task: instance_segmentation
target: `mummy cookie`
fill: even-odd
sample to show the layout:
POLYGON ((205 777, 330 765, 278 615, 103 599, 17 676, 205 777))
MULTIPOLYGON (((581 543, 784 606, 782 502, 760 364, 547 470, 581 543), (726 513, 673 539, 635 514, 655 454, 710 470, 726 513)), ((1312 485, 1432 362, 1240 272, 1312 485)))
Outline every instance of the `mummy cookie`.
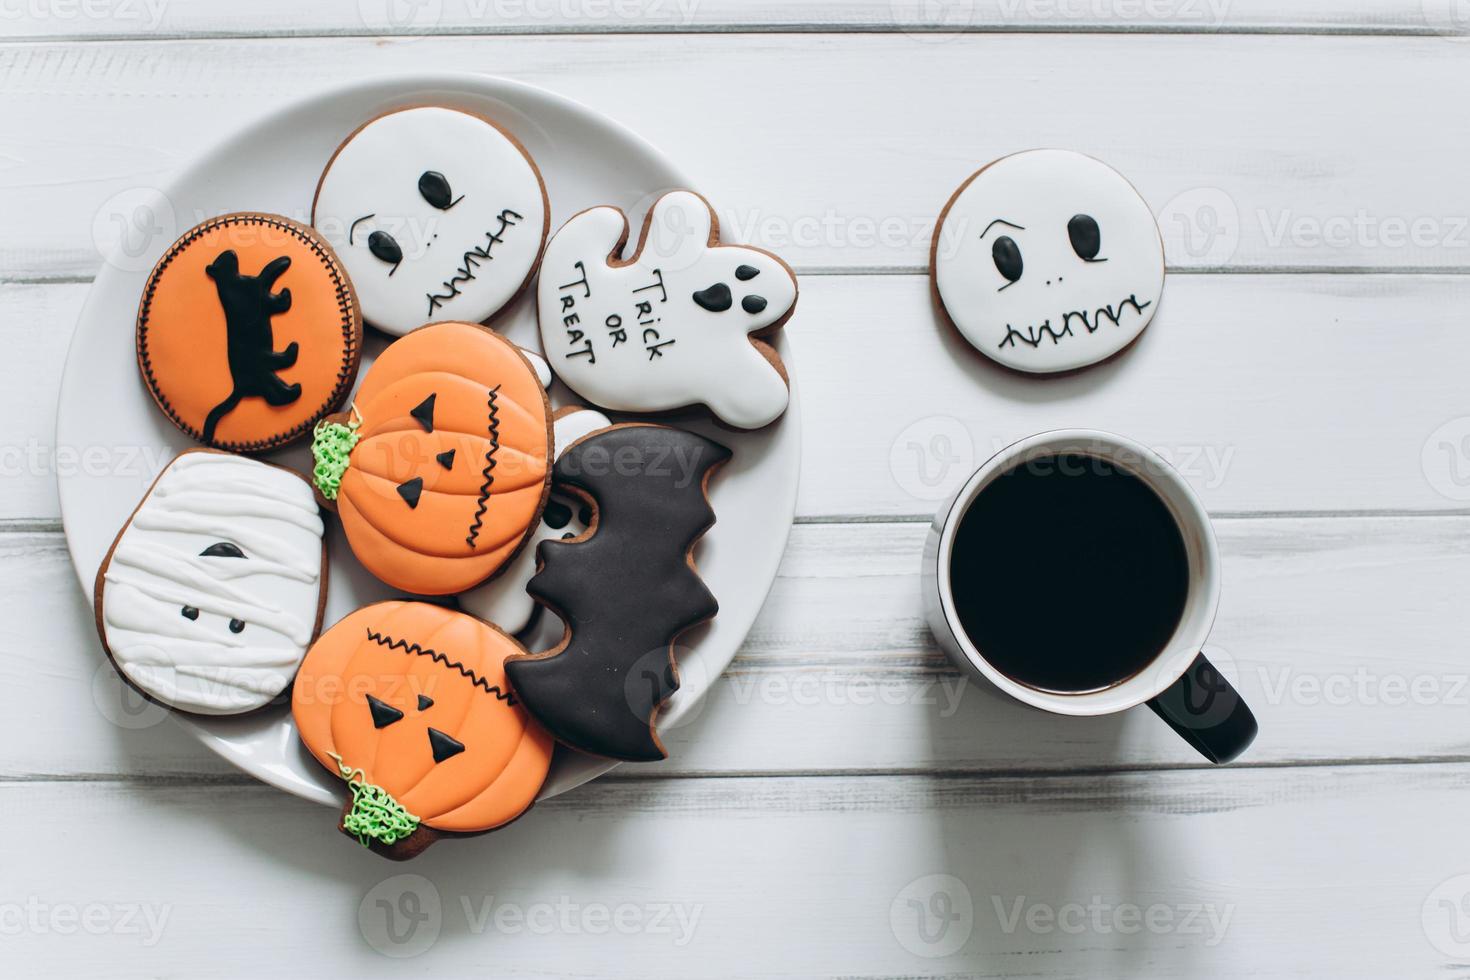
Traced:
POLYGON ((492 626, 459 612, 422 602, 391 601, 363 607, 334 625, 309 649, 293 692, 293 716, 303 743, 317 761, 346 782, 352 796, 342 813, 339 829, 375 851, 397 860, 412 857, 441 836, 482 833, 509 823, 531 806, 547 775, 553 748, 552 738, 531 719, 507 685, 503 666, 508 656, 525 652, 516 642, 492 626))
POLYGON ((679 686, 672 645, 684 631, 715 616, 719 606, 694 567, 692 548, 716 519, 707 497, 707 480, 731 455, 728 449, 694 433, 666 426, 639 423, 618 425, 590 434, 566 449, 554 467, 558 489, 586 500, 594 510, 590 531, 573 541, 546 540, 537 547, 541 568, 528 585, 531 595, 563 619, 566 629, 562 642, 550 651, 510 658, 506 671, 519 699, 558 740, 589 753, 629 761, 664 759, 665 750, 653 725, 659 708, 679 686))
MULTIPOLYGON (((535 605, 525 587, 537 570, 536 548, 541 541, 579 537, 586 529, 586 521, 579 516, 583 508, 580 501, 552 493, 536 530, 528 543, 499 575, 483 585, 460 596, 461 608, 516 635, 527 628, 533 617, 535 605)), ((558 414, 553 421, 554 440, 558 456, 571 444, 586 435, 610 425, 610 420, 599 411, 576 408, 558 414)))
POLYGON ((1076 369, 1102 361, 1129 346, 1149 324, 1160 302, 1164 278, 1164 257, 1159 230, 1149 207, 1123 176, 1099 161, 1076 152, 1050 149, 1022 152, 998 160, 973 175, 955 192, 940 216, 931 251, 931 276, 944 311, 970 344, 1005 366, 1025 372, 1049 373, 1076 369))
POLYGON ((319 425, 313 439, 313 484, 329 507, 335 507, 352 552, 371 573, 396 588, 424 595, 454 594, 478 585, 511 559, 536 527, 548 487, 552 443, 550 411, 546 393, 532 365, 513 344, 478 324, 447 322, 425 326, 388 345, 365 375, 350 410, 319 425))
POLYGON ((660 412, 703 403, 729 426, 750 430, 770 424, 784 412, 790 396, 784 368, 776 352, 760 339, 786 322, 797 300, 797 280, 779 258, 756 248, 720 244, 717 220, 707 201, 690 191, 674 191, 656 200, 647 217, 634 258, 620 259, 629 234, 627 218, 616 207, 597 207, 572 217, 549 242, 538 286, 538 314, 543 347, 555 373, 582 398, 604 408, 622 411, 660 412))
POLYGON ((136 328, 137 358, 142 375, 155 402, 181 431, 210 446, 241 452, 265 451, 308 435, 317 421, 340 406, 356 377, 361 349, 361 320, 353 288, 331 248, 308 227, 275 215, 232 214, 204 222, 189 231, 168 250, 151 273, 141 301, 136 328))
POLYGON ((310 485, 294 472, 262 462, 209 450, 190 450, 175 458, 161 474, 119 534, 98 573, 93 597, 101 641, 119 673, 146 697, 182 711, 210 715, 238 714, 266 706, 289 686, 306 651, 319 630, 326 586, 323 525, 310 485))
POLYGON ((549 205, 538 168, 522 146, 500 127, 476 115, 438 106, 399 110, 375 118, 348 137, 328 163, 317 189, 312 222, 337 248, 357 288, 367 322, 399 336, 429 321, 450 320, 484 322, 506 306, 528 283, 539 261, 548 230, 549 205))

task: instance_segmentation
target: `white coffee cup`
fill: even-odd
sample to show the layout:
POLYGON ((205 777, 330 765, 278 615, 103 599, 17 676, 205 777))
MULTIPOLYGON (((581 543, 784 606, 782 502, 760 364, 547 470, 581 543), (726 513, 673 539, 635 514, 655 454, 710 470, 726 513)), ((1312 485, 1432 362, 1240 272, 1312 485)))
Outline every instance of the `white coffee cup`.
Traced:
POLYGON ((1248 747, 1258 731, 1256 721, 1243 700, 1201 653, 1215 618, 1222 584, 1216 539, 1206 510, 1182 476, 1156 453, 1126 438, 1097 430, 1071 429, 1042 432, 1009 446, 984 463, 934 519, 924 548, 921 578, 926 617, 938 643, 961 669, 974 673, 1028 705, 1059 714, 1085 716, 1111 714, 1145 703, 1212 763, 1231 762, 1248 747), (1174 633, 1144 669, 1104 689, 1073 694, 1044 691, 1016 680, 989 662, 961 627, 950 580, 951 561, 957 530, 969 507, 992 480, 1020 466, 1064 455, 1075 454, 1103 460, 1143 481, 1163 501, 1181 533, 1186 552, 1188 579, 1185 603, 1174 633))

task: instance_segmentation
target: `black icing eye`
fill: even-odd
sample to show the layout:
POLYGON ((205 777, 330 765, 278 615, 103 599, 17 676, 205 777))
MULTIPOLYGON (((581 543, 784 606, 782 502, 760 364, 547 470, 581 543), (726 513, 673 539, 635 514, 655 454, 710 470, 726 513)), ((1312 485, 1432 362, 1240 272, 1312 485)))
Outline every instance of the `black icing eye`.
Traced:
POLYGON ((996 267, 1002 276, 1008 280, 1007 286, 1016 282, 1021 278, 1023 270, 1023 261, 1019 246, 1010 236, 1002 236, 994 242, 992 249, 992 256, 996 267))
POLYGON ((748 281, 759 275, 759 269, 749 265, 739 265, 734 273, 738 281, 748 281))
POLYGON ((439 763, 466 750, 462 743, 450 736, 434 728, 428 728, 427 731, 434 763, 439 763))
POLYGON ((543 513, 543 520, 548 527, 557 530, 564 528, 571 522, 572 512, 568 506, 555 499, 549 499, 543 513))
POLYGON ((394 237, 386 232, 380 230, 371 232, 368 239, 368 247, 370 252, 381 261, 394 267, 390 274, 397 269, 403 258, 402 250, 394 237))
POLYGON ((590 526, 593 519, 593 513, 590 506, 583 506, 579 512, 578 517, 582 524, 590 526))
POLYGON ((759 295, 750 295, 742 299, 742 309, 747 313, 753 315, 758 314, 766 308, 767 304, 767 300, 759 295))
POLYGON ((1072 217, 1068 223, 1068 234, 1074 252, 1085 261, 1100 261, 1096 258, 1100 248, 1100 230, 1097 222, 1091 215, 1079 214, 1072 217))
POLYGON ((201 557, 244 558, 246 557, 238 546, 229 542, 217 542, 208 547, 200 553, 201 557))
POLYGON ((237 634, 243 631, 246 625, 245 622, 239 619, 231 619, 229 625, 230 632, 237 634))
POLYGON ((367 695, 367 700, 373 723, 375 729, 381 729, 400 720, 405 716, 403 711, 371 695, 367 695))
POLYGON ((198 619, 200 612, 196 607, 188 606, 184 606, 181 610, 181 615, 185 618, 194 621, 198 619))
POLYGON ((422 197, 432 206, 440 210, 447 210, 457 204, 459 199, 454 198, 448 180, 442 173, 435 171, 426 171, 420 177, 418 183, 418 190, 422 197))

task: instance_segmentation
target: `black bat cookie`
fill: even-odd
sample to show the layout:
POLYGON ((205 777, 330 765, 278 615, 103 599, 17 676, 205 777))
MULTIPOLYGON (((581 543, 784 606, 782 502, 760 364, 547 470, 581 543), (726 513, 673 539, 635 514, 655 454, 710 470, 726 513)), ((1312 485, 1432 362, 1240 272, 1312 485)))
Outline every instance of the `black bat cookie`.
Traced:
POLYGON ((587 533, 573 540, 545 540, 538 549, 540 569, 527 586, 532 597, 559 615, 567 626, 561 643, 549 651, 508 659, 505 669, 518 699, 559 741, 583 751, 626 761, 654 761, 667 756, 652 723, 660 707, 679 686, 673 646, 680 634, 716 615, 718 604, 695 570, 691 549, 716 519, 706 494, 709 476, 732 456, 727 448, 694 433, 662 425, 633 423, 602 429, 569 446, 555 464, 553 481, 558 489, 585 499, 593 509, 587 533))

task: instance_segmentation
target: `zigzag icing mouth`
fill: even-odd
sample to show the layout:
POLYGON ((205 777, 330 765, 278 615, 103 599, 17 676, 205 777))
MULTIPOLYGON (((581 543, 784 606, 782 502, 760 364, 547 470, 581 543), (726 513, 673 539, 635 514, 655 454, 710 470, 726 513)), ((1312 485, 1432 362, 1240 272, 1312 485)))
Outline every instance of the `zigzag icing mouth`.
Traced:
POLYGON ((493 260, 492 250, 496 244, 503 244, 505 232, 524 218, 521 214, 506 208, 498 215, 499 226, 496 230, 484 232, 484 243, 476 245, 463 252, 460 264, 455 270, 455 274, 441 284, 444 288, 442 292, 427 292, 428 315, 432 316, 436 310, 460 294, 463 285, 476 279, 479 266, 484 262, 493 260))
POLYGON ((456 671, 471 681, 473 685, 509 705, 515 705, 517 701, 511 693, 504 691, 497 685, 492 685, 485 679, 459 662, 450 660, 444 653, 393 637, 367 628, 366 635, 369 640, 390 650, 399 650, 411 656, 426 656, 449 669, 456 671))
POLYGON ((1139 316, 1152 305, 1151 301, 1139 302, 1134 293, 1116 304, 1099 307, 1089 313, 1088 309, 1065 312, 1062 316, 1060 329, 1053 328, 1051 319, 1045 320, 1039 325, 1027 327, 1024 332, 1007 323, 1007 334, 999 344, 998 348, 1015 347, 1019 341, 1033 348, 1039 347, 1043 341, 1049 338, 1055 346, 1063 337, 1075 336, 1072 330, 1072 320, 1080 321, 1089 335, 1097 331, 1105 319, 1110 320, 1114 326, 1120 326, 1120 319, 1128 307, 1132 307, 1139 316))

